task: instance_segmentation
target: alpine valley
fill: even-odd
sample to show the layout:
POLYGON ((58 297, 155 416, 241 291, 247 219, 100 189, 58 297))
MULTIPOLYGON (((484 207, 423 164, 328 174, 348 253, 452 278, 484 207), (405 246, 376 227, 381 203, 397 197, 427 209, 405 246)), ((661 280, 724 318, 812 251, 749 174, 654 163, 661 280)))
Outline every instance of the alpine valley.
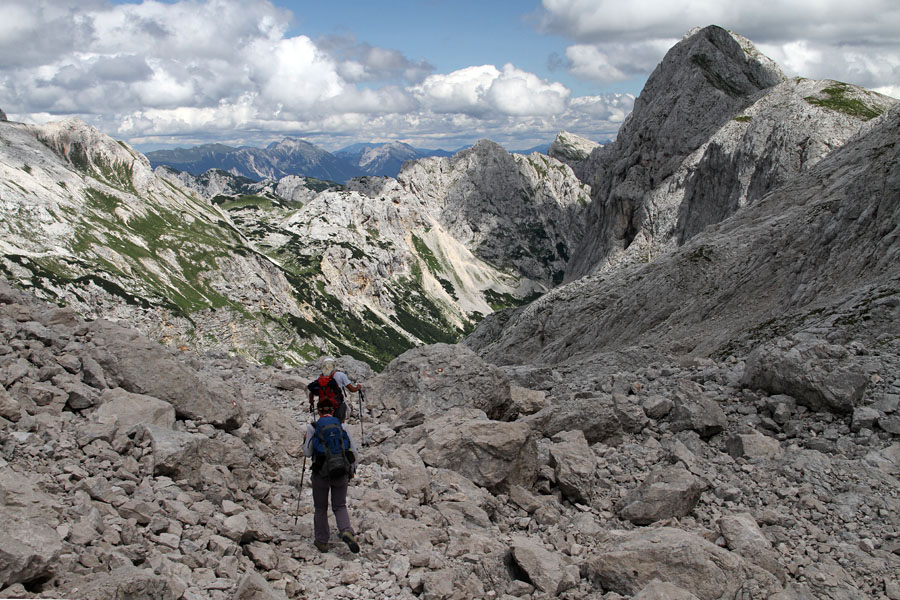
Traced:
POLYGON ((487 139, 449 156, 417 156, 411 147, 357 145, 333 156, 300 140, 285 139, 264 150, 214 145, 145 156, 76 119, 37 126, 0 120, 0 379, 0 597, 278 600, 289 598, 415 599, 722 600, 900 599, 900 107, 897 100, 842 82, 789 78, 745 37, 711 25, 690 31, 658 64, 614 141, 602 144, 562 131, 545 153, 510 153, 487 139), (322 354, 337 355, 340 367, 365 387, 349 421, 362 446, 360 471, 350 487, 350 514, 363 551, 354 555, 337 542, 322 553, 312 546, 312 502, 296 452, 306 419, 305 384, 320 371, 322 354))

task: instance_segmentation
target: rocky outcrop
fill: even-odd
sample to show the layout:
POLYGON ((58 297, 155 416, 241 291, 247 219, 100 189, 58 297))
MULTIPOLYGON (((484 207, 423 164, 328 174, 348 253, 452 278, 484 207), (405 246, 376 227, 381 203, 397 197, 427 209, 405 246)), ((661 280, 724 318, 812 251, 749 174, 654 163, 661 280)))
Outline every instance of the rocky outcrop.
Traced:
POLYGON ((485 325, 492 337, 482 341, 478 329, 466 342, 494 363, 558 362, 648 343, 660 351, 694 355, 739 353, 764 342, 824 326, 848 346, 857 334, 863 347, 890 333, 900 308, 894 287, 896 240, 890 233, 900 218, 894 198, 900 191, 894 174, 899 157, 892 145, 900 124, 900 113, 895 108, 869 131, 831 154, 812 169, 769 194, 765 201, 745 208, 727 220, 692 239, 685 247, 652 263, 590 277, 556 289, 520 311, 504 315, 505 325, 500 333, 485 325))
POLYGON ((510 416, 512 404, 508 376, 496 367, 485 362, 469 349, 458 345, 436 344, 408 351, 397 358, 380 374, 372 381, 370 387, 371 397, 392 413, 396 427, 407 427, 421 424, 426 420, 443 414, 450 409, 472 407, 479 409, 493 419, 502 419, 510 416))
POLYGON ((591 184, 593 200, 589 211, 588 232, 567 268, 567 281, 623 263, 651 261, 676 245, 682 245, 709 225, 719 222, 744 206, 755 203, 779 185, 804 172, 865 127, 865 122, 894 104, 895 100, 833 81, 786 80, 778 67, 743 37, 713 26, 693 31, 671 49, 649 79, 614 142, 594 151, 583 170, 586 183, 591 184), (847 109, 852 104, 861 110, 847 109))
POLYGON ((599 587, 625 595, 637 594, 655 579, 671 583, 684 590, 689 590, 701 600, 714 600, 725 597, 734 597, 743 593, 772 594, 780 590, 777 580, 767 572, 698 536, 674 528, 663 527, 620 533, 608 550, 601 550, 599 556, 587 561, 582 573, 599 587))
POLYGON ((581 179, 586 179, 583 173, 583 169, 586 162, 594 150, 601 146, 598 143, 581 137, 566 131, 560 131, 550 146, 548 155, 553 158, 570 166, 575 174, 581 179))
POLYGON ((764 390, 772 395, 785 394, 794 398, 803 405, 813 410, 827 410, 846 413, 851 412, 860 402, 864 394, 868 381, 851 354, 845 347, 829 344, 821 339, 783 339, 774 344, 757 347, 749 356, 741 382, 746 386, 764 390))
POLYGON ((561 282, 565 265, 584 233, 583 212, 589 200, 590 190, 576 179, 570 167, 554 159, 537 153, 527 156, 510 154, 497 144, 488 140, 481 140, 472 147, 448 158, 430 158, 408 163, 397 177, 402 187, 418 199, 431 205, 431 212, 446 230, 481 259, 516 271, 548 286, 561 282))

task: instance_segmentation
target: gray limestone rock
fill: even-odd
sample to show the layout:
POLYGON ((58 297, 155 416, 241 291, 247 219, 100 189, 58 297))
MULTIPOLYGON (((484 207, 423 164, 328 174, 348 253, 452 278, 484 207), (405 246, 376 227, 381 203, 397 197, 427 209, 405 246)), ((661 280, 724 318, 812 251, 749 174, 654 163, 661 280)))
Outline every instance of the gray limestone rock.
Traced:
POLYGON ((408 496, 424 502, 426 498, 426 491, 429 485, 430 479, 426 466, 412 445, 402 445, 387 456, 388 465, 397 470, 394 481, 405 489, 408 496))
POLYGON ((116 600, 120 598, 133 598, 137 600, 175 600, 180 596, 176 593, 177 585, 170 579, 155 573, 153 569, 125 566, 108 573, 97 573, 67 585, 69 591, 64 594, 67 598, 90 600, 116 600))
POLYGON ((397 424, 405 427, 421 424, 425 418, 437 416, 453 408, 474 408, 485 412, 489 418, 498 419, 506 416, 511 407, 510 386, 507 375, 495 366, 486 363, 465 346, 442 344, 436 344, 411 350, 403 354, 390 363, 368 386, 367 397, 380 402, 387 408, 396 411, 397 424))
POLYGON ((696 596, 692 593, 671 583, 654 579, 648 584, 637 594, 631 600, 698 600, 696 596))
POLYGON ((721 432, 727 424, 727 418, 720 405, 711 398, 701 395, 695 395, 691 397, 685 396, 677 396, 674 402, 674 407, 668 417, 671 422, 673 431, 695 431, 703 438, 709 438, 721 432))
POLYGON ((63 551, 62 543, 55 529, 53 500, 37 488, 36 483, 28 474, 18 473, 3 464, 0 468, 0 522, 4 523, 0 531, 0 589, 18 583, 27 583, 33 580, 48 579, 58 567, 58 559, 63 551))
POLYGON ((100 405, 95 413, 95 417, 99 423, 117 423, 121 431, 127 431, 133 426, 142 424, 155 425, 165 428, 172 428, 175 421, 175 411, 171 404, 147 395, 131 393, 121 388, 105 389, 100 398, 100 405))
POLYGON ((786 571, 779 562, 777 553, 773 550, 772 545, 763 532, 752 515, 748 513, 726 515, 719 519, 718 526, 729 550, 736 552, 748 560, 772 573, 783 583, 786 578, 786 571))
POLYGON ((620 517, 636 524, 643 525, 674 517, 682 517, 690 513, 698 503, 700 495, 706 486, 686 469, 675 466, 654 470, 640 486, 628 493, 618 506, 617 511, 620 517))
POLYGON ((701 600, 717 600, 721 598, 732 598, 747 580, 754 580, 769 594, 781 591, 781 587, 772 575, 746 561, 738 555, 719 547, 692 533, 669 527, 639 529, 632 532, 620 532, 606 548, 598 551, 597 556, 586 561, 582 567, 582 574, 597 586, 628 596, 637 594, 655 579, 670 583, 684 590, 689 590, 701 600))
POLYGON ((748 387, 763 390, 771 394, 787 394, 812 410, 845 413, 851 412, 861 401, 868 382, 867 378, 862 374, 845 348, 814 339, 784 339, 772 344, 758 347, 749 355, 741 382, 748 387))
POLYGON ((90 325, 95 341, 103 350, 96 355, 97 362, 102 365, 111 385, 122 387, 130 392, 155 397, 174 406, 177 417, 205 421, 227 429, 238 428, 243 420, 243 401, 233 390, 229 390, 219 381, 212 379, 201 380, 161 346, 138 336, 137 332, 104 320, 98 320, 90 325), (166 377, 158 377, 156 373, 165 373, 166 377))
POLYGON ((533 540, 526 537, 518 536, 513 538, 510 550, 513 559, 520 569, 527 575, 528 581, 534 585, 537 589, 551 596, 555 596, 577 585, 579 578, 577 570, 573 574, 568 568, 571 563, 558 553, 549 550, 533 540))
POLYGON ((14 422, 19 420, 21 416, 21 407, 18 401, 10 396, 5 388, 0 387, 0 416, 14 422))
POLYGON ((513 484, 528 486, 533 485, 537 472, 537 454, 535 441, 528 426, 523 423, 496 422, 483 418, 472 418, 469 414, 451 411, 447 416, 426 422, 426 444, 419 454, 426 465, 453 470, 470 479, 477 484, 490 489, 499 489, 513 484))
POLYGON ((614 400, 609 396, 591 397, 552 401, 546 408, 520 420, 547 437, 551 437, 563 431, 582 430, 588 443, 611 442, 620 436, 622 429, 614 400))
POLYGON ((549 449, 550 464, 554 469, 556 481, 562 493, 572 501, 584 504, 589 504, 592 496, 592 490, 594 486, 594 472, 597 466, 597 461, 581 430, 562 432, 553 437, 553 443, 549 449))
POLYGON ((284 593, 272 587, 260 574, 255 571, 249 571, 241 578, 233 595, 231 600, 285 600, 286 597, 284 593))
POLYGON ((510 385, 510 392, 512 407, 512 412, 519 415, 530 415, 539 411, 545 407, 546 403, 546 392, 538 390, 533 390, 514 385, 510 385))
POLYGON ((152 450, 153 472, 157 475, 178 475, 183 477, 196 472, 200 470, 199 444, 202 437, 188 432, 175 431, 167 427, 150 424, 144 424, 141 429, 142 439, 148 441, 152 450))
POLYGON ((784 453, 777 439, 758 433, 751 434, 740 434, 730 437, 726 443, 727 450, 730 455, 735 458, 745 458, 749 459, 760 458, 778 458, 784 453))

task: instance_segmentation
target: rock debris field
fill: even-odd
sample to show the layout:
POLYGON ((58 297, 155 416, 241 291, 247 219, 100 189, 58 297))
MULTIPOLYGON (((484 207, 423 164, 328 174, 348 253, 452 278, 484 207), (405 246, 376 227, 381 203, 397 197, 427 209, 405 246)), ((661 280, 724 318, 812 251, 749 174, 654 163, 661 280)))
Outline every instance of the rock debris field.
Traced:
POLYGON ((363 551, 353 555, 334 535, 327 554, 312 546, 312 501, 307 480, 297 501, 302 458, 297 453, 307 415, 305 386, 319 368, 288 369, 258 366, 234 357, 173 352, 116 323, 82 321, 72 310, 48 305, 3 283, 0 298, 0 597, 262 600, 287 598, 566 599, 900 599, 900 349, 896 340, 874 347, 834 345, 813 337, 793 337, 756 351, 745 359, 633 362, 629 371, 612 359, 552 367, 494 367, 463 346, 433 345, 406 352, 378 375, 347 356, 338 361, 351 378, 367 385, 362 424, 354 394, 351 431, 364 437, 360 470, 350 489, 349 510, 363 551))

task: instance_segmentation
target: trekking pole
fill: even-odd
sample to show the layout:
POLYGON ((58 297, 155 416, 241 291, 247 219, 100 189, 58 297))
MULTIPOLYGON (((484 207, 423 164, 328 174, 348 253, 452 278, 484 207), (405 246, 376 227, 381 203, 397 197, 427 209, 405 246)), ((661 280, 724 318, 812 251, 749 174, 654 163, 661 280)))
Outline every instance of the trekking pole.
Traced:
MULTIPOLYGON (((304 453, 301 476, 299 485, 297 506, 295 512, 294 526, 296 526, 299 514, 300 504, 302 496, 302 490, 305 473, 307 458, 306 454, 304 453)), ((315 412, 311 410, 314 420, 315 418, 315 412)), ((305 436, 304 441, 305 443, 305 436)))
POLYGON ((299 485, 298 494, 297 506, 295 512, 294 526, 296 526, 299 514, 300 504, 302 496, 303 478, 304 480, 305 473, 307 456, 304 454, 301 477, 299 485))
POLYGON ((360 413, 359 417, 360 419, 360 441, 361 445, 365 445, 364 433, 363 426, 363 412, 364 392, 362 388, 360 388, 358 394, 360 413))

